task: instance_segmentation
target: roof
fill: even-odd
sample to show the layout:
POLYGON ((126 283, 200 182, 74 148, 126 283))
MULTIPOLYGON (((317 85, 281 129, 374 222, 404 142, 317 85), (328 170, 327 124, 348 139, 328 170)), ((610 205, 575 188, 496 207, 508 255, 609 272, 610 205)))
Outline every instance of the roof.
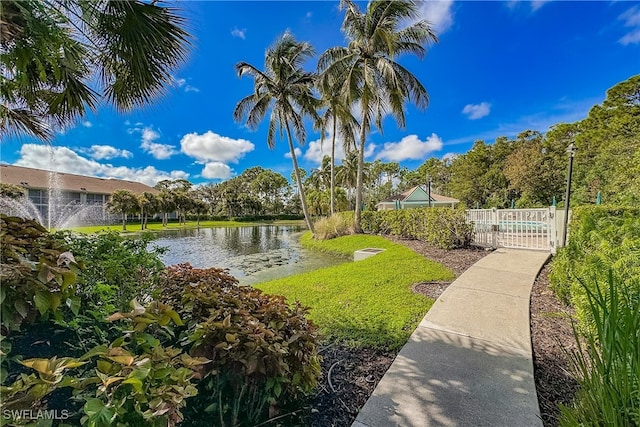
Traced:
MULTIPOLYGON (((137 194, 148 192, 155 194, 160 192, 154 188, 142 183, 131 181, 106 178, 91 177, 87 176, 64 173, 56 173, 59 187, 65 191, 83 192, 97 194, 110 194, 117 190, 127 190, 137 194)), ((46 170, 7 165, 0 165, 0 182, 33 189, 45 189, 49 188, 50 176, 51 172, 46 170)))
MULTIPOLYGON (((395 195, 383 200, 381 203, 389 202, 393 202, 398 200, 402 202, 406 201, 415 191, 419 189, 426 195, 426 190, 421 186, 416 186, 409 189, 402 193, 395 195)), ((431 192, 431 201, 438 202, 448 202, 455 203, 460 201, 457 199, 441 195, 431 192)), ((426 200, 426 196, 424 199, 426 200)))

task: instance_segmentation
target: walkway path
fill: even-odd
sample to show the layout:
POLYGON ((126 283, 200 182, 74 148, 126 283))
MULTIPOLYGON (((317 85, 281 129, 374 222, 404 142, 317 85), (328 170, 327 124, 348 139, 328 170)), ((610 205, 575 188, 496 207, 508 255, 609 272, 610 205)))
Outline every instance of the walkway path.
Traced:
POLYGON ((476 263, 455 280, 436 301, 400 352, 357 417, 352 427, 429 426, 543 426, 540 418, 534 381, 529 321, 529 305, 531 288, 538 273, 549 256, 548 252, 505 249, 498 249, 476 263))

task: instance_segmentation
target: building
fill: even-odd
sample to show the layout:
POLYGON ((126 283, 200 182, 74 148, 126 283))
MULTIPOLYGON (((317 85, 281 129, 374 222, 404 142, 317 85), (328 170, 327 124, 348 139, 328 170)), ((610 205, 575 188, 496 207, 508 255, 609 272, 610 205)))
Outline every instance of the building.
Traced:
POLYGON ((147 192, 159 194, 158 190, 142 183, 108 178, 101 178, 54 172, 38 169, 7 165, 0 165, 0 182, 25 188, 25 194, 37 210, 42 220, 48 220, 51 211, 49 203, 55 203, 56 207, 96 205, 104 206, 112 193, 116 190, 127 190, 135 194, 141 194, 147 192))
POLYGON ((431 203, 429 203, 429 197, 423 186, 416 186, 402 193, 393 196, 380 202, 376 206, 378 210, 393 210, 423 207, 455 207, 460 201, 456 199, 431 192, 431 203))

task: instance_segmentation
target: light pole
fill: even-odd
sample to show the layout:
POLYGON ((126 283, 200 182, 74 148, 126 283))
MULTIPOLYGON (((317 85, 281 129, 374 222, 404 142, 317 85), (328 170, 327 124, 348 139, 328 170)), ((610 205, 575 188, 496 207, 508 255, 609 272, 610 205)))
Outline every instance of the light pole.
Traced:
POLYGON ((427 176, 427 187, 428 203, 428 207, 430 208, 432 207, 431 194, 431 177, 428 173, 427 176))
POLYGON ((563 232, 562 245, 566 247, 567 239, 567 233, 569 212, 570 204, 571 184, 573 164, 573 160, 575 155, 577 151, 577 148, 574 143, 571 143, 566 150, 569 155, 569 159, 567 179, 565 199, 565 211, 563 232))

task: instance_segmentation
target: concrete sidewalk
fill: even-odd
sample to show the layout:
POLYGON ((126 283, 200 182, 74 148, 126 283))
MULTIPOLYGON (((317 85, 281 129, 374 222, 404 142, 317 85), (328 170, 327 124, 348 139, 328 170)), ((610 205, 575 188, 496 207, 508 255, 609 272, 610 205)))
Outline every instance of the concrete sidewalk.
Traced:
POLYGON ((434 304, 398 355, 357 417, 352 427, 429 426, 507 426, 511 427, 542 426, 534 382, 529 323, 529 305, 531 288, 538 273, 549 256, 549 252, 505 249, 498 249, 473 265, 450 285, 434 304))

